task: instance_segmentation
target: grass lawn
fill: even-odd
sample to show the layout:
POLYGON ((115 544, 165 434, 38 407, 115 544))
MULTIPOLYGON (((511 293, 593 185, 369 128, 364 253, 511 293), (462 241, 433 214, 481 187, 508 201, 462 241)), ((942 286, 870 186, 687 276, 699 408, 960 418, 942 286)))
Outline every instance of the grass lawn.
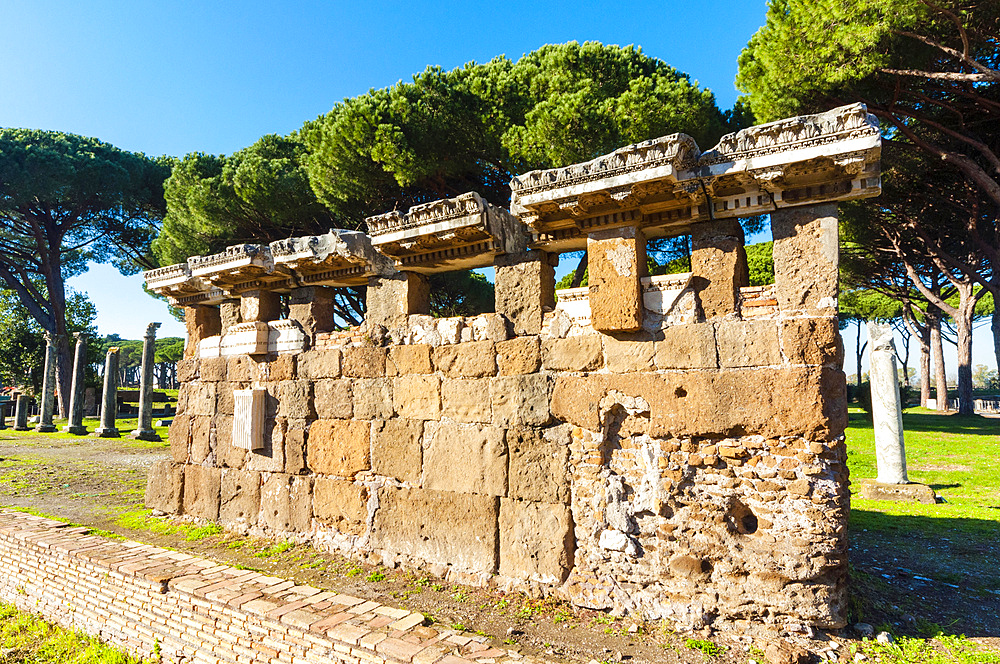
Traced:
MULTIPOLYGON (((69 440, 86 441, 90 435, 100 424, 99 418, 85 417, 82 422, 88 431, 88 435, 76 435, 64 432, 63 427, 67 426, 69 420, 62 418, 54 418, 53 423, 57 430, 56 432, 40 434, 34 431, 34 424, 29 424, 29 431, 13 431, 13 416, 6 419, 7 428, 1 431, 0 436, 18 438, 35 438, 42 436, 56 440, 69 440)), ((116 427, 120 432, 122 439, 128 440, 128 434, 138 427, 138 418, 120 418, 116 420, 116 427)), ((165 417, 153 416, 153 430, 166 442, 170 426, 154 426, 159 419, 171 419, 170 415, 165 417)), ((142 446, 150 445, 155 446, 161 443, 135 440, 131 442, 137 445, 142 446)))
MULTIPOLYGON (((931 636, 938 631, 988 637, 1000 637, 1000 434, 1000 419, 943 415, 926 409, 910 408, 903 415, 909 480, 930 485, 944 501, 933 505, 864 500, 852 494, 851 531, 852 593, 851 617, 897 633, 931 636)), ((860 409, 851 409, 847 438, 848 462, 855 492, 860 479, 877 476, 872 425, 869 416, 860 409)))

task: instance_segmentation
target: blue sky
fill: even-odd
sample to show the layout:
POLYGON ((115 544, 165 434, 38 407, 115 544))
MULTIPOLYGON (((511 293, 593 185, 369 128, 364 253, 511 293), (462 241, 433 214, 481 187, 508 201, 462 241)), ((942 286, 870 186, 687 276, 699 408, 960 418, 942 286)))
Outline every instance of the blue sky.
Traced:
MULTIPOLYGON (((595 40, 611 44, 641 46, 645 54, 662 59, 713 91, 721 108, 730 109, 738 94, 733 84, 739 52, 764 20, 766 0, 697 0, 606 2, 314 2, 150 2, 145 0, 76 2, 0 0, 4 31, 0 46, 0 125, 68 131, 97 137, 127 150, 178 156, 191 152, 230 153, 248 145, 265 133, 287 133, 329 110, 338 100, 408 79, 431 64, 450 69, 470 61, 482 62, 502 54, 514 59, 547 43, 595 40)), ((98 327, 102 334, 117 332, 127 338, 140 338, 149 320, 163 321, 162 335, 183 335, 183 327, 168 316, 165 307, 143 294, 138 277, 124 278, 109 266, 94 266, 88 273, 71 281, 71 287, 88 292, 98 309, 98 327)), ((977 362, 990 345, 988 335, 976 334, 977 362)))

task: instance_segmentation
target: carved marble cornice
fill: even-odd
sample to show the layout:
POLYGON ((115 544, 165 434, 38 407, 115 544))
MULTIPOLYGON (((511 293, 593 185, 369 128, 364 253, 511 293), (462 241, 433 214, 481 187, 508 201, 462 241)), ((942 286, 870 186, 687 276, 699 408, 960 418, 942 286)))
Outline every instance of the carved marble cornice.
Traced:
POLYGON ((300 281, 309 285, 348 286, 366 285, 369 276, 389 274, 394 271, 392 261, 374 249, 370 236, 356 231, 332 230, 325 235, 289 238, 273 242, 269 245, 275 266, 286 268, 293 271, 300 281))
POLYGON ((525 250, 529 234, 523 224, 507 211, 490 204, 474 191, 453 198, 436 201, 411 207, 407 213, 396 211, 368 218, 367 222, 373 247, 394 260, 397 267, 418 272, 431 272, 449 269, 464 269, 491 265, 495 255, 525 250))
POLYGON ((512 211, 533 229, 532 247, 561 251, 584 248, 587 234, 597 228, 615 225, 640 225, 649 237, 682 234, 691 223, 762 214, 785 207, 869 197, 880 194, 880 135, 877 121, 861 103, 823 113, 789 118, 725 135, 713 149, 703 153, 689 136, 678 134, 629 146, 582 164, 525 174, 512 179, 512 211))

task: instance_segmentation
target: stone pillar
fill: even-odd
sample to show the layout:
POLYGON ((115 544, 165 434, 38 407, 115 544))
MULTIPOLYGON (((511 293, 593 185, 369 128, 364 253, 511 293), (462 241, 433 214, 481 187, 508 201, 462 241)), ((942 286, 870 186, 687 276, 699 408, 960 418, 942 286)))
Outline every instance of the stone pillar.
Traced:
POLYGON ((184 353, 184 358, 191 358, 197 356, 199 341, 205 338, 221 334, 222 330, 220 311, 218 307, 203 305, 193 305, 185 308, 185 322, 187 333, 187 342, 184 353))
POLYGON ((144 336, 143 352, 141 368, 139 414, 137 428, 130 433, 129 438, 151 441, 161 440, 159 436, 152 428, 152 412, 153 374, 155 350, 155 340, 156 330, 160 327, 161 323, 150 323, 144 336))
POLYGON ((740 288, 750 285, 745 248, 745 240, 742 228, 735 218, 695 224, 691 230, 691 253, 692 285, 697 295, 700 307, 706 321, 735 313, 739 308, 740 288))
POLYGON ((333 288, 317 286, 310 286, 293 289, 290 294, 289 303, 289 318, 300 323, 307 334, 312 335, 318 332, 331 332, 334 328, 334 308, 335 292, 333 288))
POLYGON ((78 331, 75 335, 77 341, 75 350, 72 389, 70 397, 69 418, 68 424, 62 429, 66 432, 76 435, 83 435, 88 432, 83 424, 84 406, 84 386, 86 359, 86 334, 78 331))
POLYGON ((908 484, 898 379, 892 331, 889 326, 868 322, 870 357, 870 379, 872 410, 878 476, 876 481, 886 484, 908 484))
POLYGON ((100 426, 94 432, 92 436, 106 438, 120 438, 120 433, 116 427, 117 411, 118 372, 119 366, 119 350, 116 346, 108 349, 105 365, 100 426))
POLYGON ((241 302, 237 299, 227 299, 222 302, 219 307, 219 311, 221 322, 221 330, 225 331, 233 326, 243 322, 240 310, 241 302))
POLYGON ((268 322, 280 319, 280 297, 277 293, 264 290, 256 289, 240 292, 240 314, 243 322, 268 322))
POLYGON ((367 307, 366 320, 369 326, 380 325, 391 328, 405 323, 409 314, 429 314, 429 282, 425 275, 412 272, 398 272, 389 276, 370 276, 366 295, 367 307))
POLYGON ((511 322, 513 334, 519 336, 540 334, 544 312, 555 309, 555 265, 558 261, 558 255, 536 250, 500 255, 495 258, 495 311, 511 322))
POLYGON ((783 313, 806 313, 812 315, 835 316, 837 307, 839 254, 838 247, 838 212, 835 202, 817 205, 783 209, 771 212, 771 227, 774 240, 773 255, 775 274, 775 292, 779 310, 783 313))
POLYGON ((38 432, 53 432, 57 430, 53 423, 53 416, 54 412, 57 365, 57 349, 56 345, 57 339, 56 335, 46 333, 45 338, 47 343, 45 361, 39 423, 34 430, 38 432))
POLYGON ((640 278, 647 275, 646 245, 645 236, 637 226, 627 226, 594 232, 588 236, 588 266, 589 298, 592 326, 598 330, 608 332, 622 332, 635 331, 642 328, 643 306, 640 278))
POLYGON ((12 401, 0 404, 0 430, 4 430, 7 428, 6 423, 6 410, 8 403, 12 405, 16 404, 16 393, 12 397, 12 401))
POLYGON ((17 398, 15 414, 15 422, 13 428, 16 431, 27 431, 28 429, 27 423, 28 419, 28 415, 29 399, 27 395, 23 394, 19 394, 17 398))

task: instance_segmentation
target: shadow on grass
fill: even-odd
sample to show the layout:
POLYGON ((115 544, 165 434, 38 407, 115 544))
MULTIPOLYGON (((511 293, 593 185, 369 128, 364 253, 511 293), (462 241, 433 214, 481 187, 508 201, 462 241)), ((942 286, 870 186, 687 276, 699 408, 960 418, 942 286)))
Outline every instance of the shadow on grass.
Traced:
POLYGON ((957 483, 953 483, 949 484, 933 484, 927 485, 936 491, 945 489, 958 488, 962 487, 964 485, 957 483))
POLYGON ((896 515, 860 509, 851 509, 851 620, 890 627, 895 633, 926 637, 928 631, 940 626, 946 633, 996 637, 1000 635, 1000 558, 1000 522, 983 519, 961 518, 941 518, 913 515, 896 515))

